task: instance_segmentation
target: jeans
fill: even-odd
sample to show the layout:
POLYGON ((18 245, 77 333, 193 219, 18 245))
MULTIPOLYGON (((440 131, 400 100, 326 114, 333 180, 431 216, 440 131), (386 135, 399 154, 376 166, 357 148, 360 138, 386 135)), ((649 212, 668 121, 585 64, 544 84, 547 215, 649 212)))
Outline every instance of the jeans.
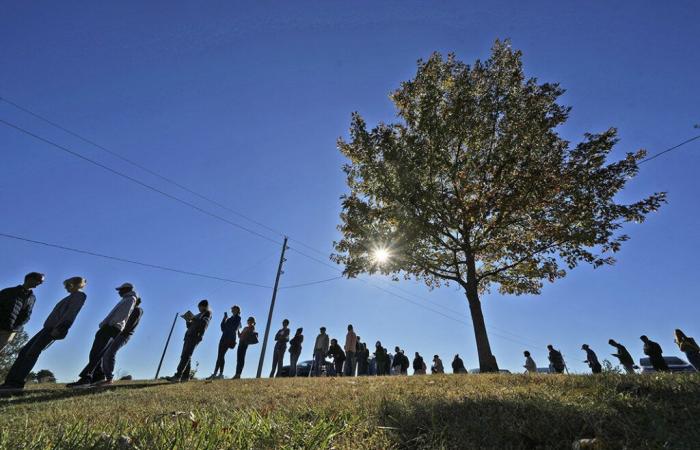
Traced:
POLYGON ((275 371, 277 376, 280 376, 283 366, 284 355, 286 351, 286 342, 279 342, 274 346, 272 369, 270 374, 270 378, 275 377, 275 371))
POLYGON ((17 358, 7 374, 5 381, 5 385, 16 387, 24 387, 27 377, 36 363, 42 351, 46 349, 54 340, 49 329, 41 329, 36 335, 31 338, 19 352, 17 358))
POLYGON ((16 332, 11 331, 1 330, 0 333, 0 351, 12 341, 16 334, 16 332))
POLYGON ((192 355, 197 345, 199 344, 200 340, 186 338, 184 341, 179 364, 178 364, 175 376, 176 379, 182 379, 187 380, 190 378, 191 360, 192 355))
POLYGON ((237 362, 235 374, 235 377, 240 377, 244 368, 246 352, 247 352, 248 344, 246 343, 239 343, 237 354, 237 362))
POLYGON ((325 357, 324 353, 320 352, 315 352, 314 355, 314 372, 315 376, 320 376, 322 368, 325 363, 325 357))
POLYGON ((335 370, 335 376, 342 376, 343 374, 343 366, 344 360, 334 360, 335 370))
POLYGON ((297 373, 297 365, 300 354, 300 352, 296 353, 290 353, 290 371, 289 376, 292 377, 296 377, 297 373))
POLYGON ((214 375, 220 374, 223 375, 225 363, 225 355, 229 349, 233 349, 236 345, 236 340, 226 339, 222 337, 219 343, 218 352, 217 358, 214 371, 214 375))
POLYGON ((355 352, 348 351, 347 353, 346 351, 346 357, 344 374, 347 376, 354 376, 355 374, 355 352))
MULTIPOLYGON (((127 335, 119 334, 114 338, 109 346, 105 351, 102 360, 101 368, 103 377, 108 380, 112 380, 114 376, 114 371, 116 355, 120 348, 124 346, 130 339, 131 335, 127 335)), ((99 371, 95 370, 95 377, 96 379, 99 371)))
POLYGON ((97 331, 89 354, 89 359, 88 363, 79 375, 81 380, 96 381, 103 378, 101 364, 102 358, 111 340, 118 335, 120 331, 118 328, 109 326, 104 326, 97 331))

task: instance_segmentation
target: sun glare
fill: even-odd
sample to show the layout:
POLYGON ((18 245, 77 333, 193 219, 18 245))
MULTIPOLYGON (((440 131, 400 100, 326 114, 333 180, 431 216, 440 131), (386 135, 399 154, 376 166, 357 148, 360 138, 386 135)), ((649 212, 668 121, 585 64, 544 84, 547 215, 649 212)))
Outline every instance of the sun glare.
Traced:
POLYGON ((388 261, 390 257, 390 253, 388 249, 386 248, 378 248, 373 251, 373 258, 376 263, 381 264, 382 264, 388 261))

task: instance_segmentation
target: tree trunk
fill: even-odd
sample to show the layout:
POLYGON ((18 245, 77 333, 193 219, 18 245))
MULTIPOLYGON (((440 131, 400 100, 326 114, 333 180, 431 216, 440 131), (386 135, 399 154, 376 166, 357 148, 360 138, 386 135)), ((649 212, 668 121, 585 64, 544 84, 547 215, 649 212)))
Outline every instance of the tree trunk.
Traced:
POLYGON ((499 368, 496 359, 491 351, 490 345, 484 319, 478 292, 478 282, 476 276, 476 271, 475 262, 472 256, 467 254, 467 281, 465 289, 473 324, 478 356, 479 360, 480 372, 498 372, 499 368))

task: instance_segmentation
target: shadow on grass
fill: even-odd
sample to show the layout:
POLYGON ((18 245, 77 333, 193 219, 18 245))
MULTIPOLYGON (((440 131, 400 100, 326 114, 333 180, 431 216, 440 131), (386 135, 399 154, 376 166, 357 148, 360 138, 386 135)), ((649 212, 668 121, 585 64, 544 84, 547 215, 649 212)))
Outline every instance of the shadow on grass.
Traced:
POLYGON ((109 391, 137 389, 141 389, 169 384, 168 382, 156 383, 151 382, 149 383, 140 383, 118 384, 102 387, 75 389, 68 388, 62 389, 29 389, 17 393, 0 395, 0 409, 8 406, 31 403, 38 403, 97 394, 109 391))

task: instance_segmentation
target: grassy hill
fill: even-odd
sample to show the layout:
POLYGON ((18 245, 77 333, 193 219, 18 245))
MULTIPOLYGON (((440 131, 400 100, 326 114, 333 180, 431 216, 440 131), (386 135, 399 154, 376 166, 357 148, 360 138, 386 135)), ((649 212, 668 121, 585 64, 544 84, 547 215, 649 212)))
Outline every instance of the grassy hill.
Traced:
POLYGON ((593 448, 698 448, 700 444, 700 375, 664 376, 457 375, 417 377, 348 378, 200 381, 174 385, 151 382, 127 382, 105 390, 72 391, 58 385, 29 391, 20 396, 0 398, 0 448, 120 448, 158 449, 283 448, 526 448, 539 447, 570 448, 575 440, 597 438, 593 448))

